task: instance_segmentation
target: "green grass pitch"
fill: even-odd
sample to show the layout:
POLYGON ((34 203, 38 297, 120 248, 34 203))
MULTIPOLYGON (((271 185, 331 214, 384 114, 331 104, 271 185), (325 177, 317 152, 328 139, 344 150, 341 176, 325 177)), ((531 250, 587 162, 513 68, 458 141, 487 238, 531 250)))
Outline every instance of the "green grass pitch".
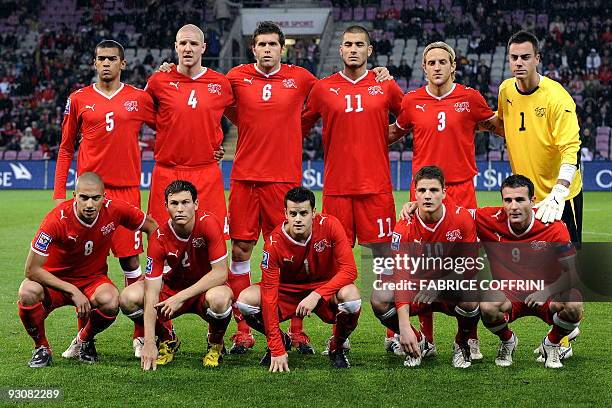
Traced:
MULTIPOLYGON (((319 355, 331 329, 315 317, 304 322, 318 355, 303 356, 290 352, 291 373, 271 375, 257 363, 265 348, 265 338, 257 333, 255 351, 243 356, 227 356, 222 366, 214 370, 204 369, 201 359, 205 345, 205 323, 195 316, 188 315, 177 319, 174 324, 184 344, 172 365, 160 368, 155 372, 142 373, 131 349, 132 323, 122 314, 109 329, 97 337, 97 347, 102 361, 92 367, 62 359, 60 355, 75 335, 76 323, 73 308, 60 308, 47 319, 47 334, 55 353, 54 365, 50 368, 34 370, 27 367, 32 345, 18 318, 16 300, 30 241, 44 215, 52 206, 51 191, 1 191, 0 196, 0 268, 2 279, 0 289, 0 388, 58 387, 63 390, 63 406, 147 406, 151 407, 196 406, 255 407, 259 406, 332 407, 370 406, 375 407, 430 406, 612 406, 612 362, 610 340, 612 332, 612 304, 586 303, 581 335, 574 345, 574 355, 560 371, 548 370, 536 362, 532 352, 546 333, 546 325, 533 317, 512 324, 520 340, 513 367, 502 369, 493 364, 498 340, 481 326, 479 330, 484 360, 463 371, 452 368, 450 361, 455 322, 444 316, 435 316, 435 327, 439 356, 415 369, 404 368, 401 359, 387 354, 382 347, 383 329, 365 302, 358 328, 351 338, 352 349, 349 355, 353 368, 344 371, 332 370, 326 357, 319 355)), ((585 193, 584 241, 612 241, 611 193, 585 193)), ((478 197, 481 205, 493 205, 500 202, 498 192, 481 192, 478 197)), ((110 277, 121 286, 123 280, 117 261, 110 258, 110 277)), ((254 252, 252 265, 254 281, 259 279, 258 263, 261 258, 261 240, 254 252)), ((395 192, 398 210, 406 197, 406 192, 395 192)), ((359 266, 359 248, 354 252, 359 266)), ((233 322, 227 332, 232 333, 235 327, 233 322)))

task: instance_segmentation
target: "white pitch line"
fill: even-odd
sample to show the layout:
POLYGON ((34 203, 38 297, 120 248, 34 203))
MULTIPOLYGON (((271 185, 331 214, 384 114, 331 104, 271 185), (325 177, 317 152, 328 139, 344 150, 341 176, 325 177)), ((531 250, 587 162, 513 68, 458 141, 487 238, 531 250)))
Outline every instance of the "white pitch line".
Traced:
POLYGON ((587 234, 597 235, 610 236, 612 237, 612 233, 602 232, 584 231, 583 232, 587 234))

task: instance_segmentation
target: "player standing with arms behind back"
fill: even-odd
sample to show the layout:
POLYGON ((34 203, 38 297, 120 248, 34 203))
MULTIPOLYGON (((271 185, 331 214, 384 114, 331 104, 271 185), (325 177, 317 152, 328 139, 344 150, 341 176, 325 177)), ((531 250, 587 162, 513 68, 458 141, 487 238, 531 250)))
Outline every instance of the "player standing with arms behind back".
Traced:
POLYGON ((160 224, 168 220, 168 214, 165 208, 164 188, 176 179, 188 180, 196 186, 198 194, 202 198, 201 207, 217 216, 224 227, 224 232, 228 232, 224 191, 221 172, 214 153, 221 147, 223 135, 220 123, 224 110, 234 102, 233 96, 229 81, 221 74, 202 66, 201 58, 206 48, 203 32, 196 25, 188 24, 179 29, 176 36, 175 49, 178 55, 179 64, 169 72, 157 72, 151 76, 145 89, 152 96, 157 108, 157 132, 155 146, 155 166, 153 170, 149 200, 148 211, 160 224))
POLYGON ((398 115, 403 93, 395 81, 376 82, 373 73, 367 70, 367 60, 373 50, 368 31, 360 26, 350 26, 345 30, 339 51, 344 63, 344 70, 319 81, 313 88, 303 115, 302 125, 305 136, 320 116, 323 120, 324 174, 323 201, 323 212, 336 216, 344 227, 351 245, 358 239, 360 245, 371 246, 374 257, 381 251, 376 245, 390 242, 395 220, 395 207, 392 189, 388 151, 389 112, 398 115))
MULTIPOLYGON (((120 199, 140 208, 141 158, 138 143, 140 129, 143 123, 155 128, 155 115, 153 101, 146 92, 121 82, 121 72, 125 67, 124 50, 120 43, 110 40, 104 40, 96 46, 94 56, 94 66, 98 75, 97 83, 75 91, 71 94, 66 105, 62 127, 62 140, 58 153, 53 197, 59 205, 66 197, 66 183, 78 135, 80 143, 77 162, 77 174, 88 172, 96 172, 103 180, 106 186, 106 199, 120 199)), ((113 236, 112 251, 118 258, 125 277, 125 284, 129 285, 137 281, 142 273, 137 255, 143 251, 141 231, 131 231, 120 226, 113 236)), ((133 344, 137 358, 143 343, 144 330, 141 325, 135 324, 133 344)), ((74 344, 61 355, 67 358, 76 357, 79 351, 74 344)), ((79 330, 85 326, 87 320, 80 318, 79 330)))
POLYGON ((505 80, 500 86, 498 102, 499 106, 497 114, 503 122, 507 148, 513 173, 526 175, 535 185, 536 217, 546 224, 562 219, 568 228, 572 242, 580 243, 582 239, 582 210, 583 206, 582 181, 579 165, 580 149, 579 128, 574 101, 561 84, 538 73, 537 69, 540 59, 538 39, 532 34, 524 30, 513 35, 508 42, 508 56, 509 66, 515 78, 505 80))

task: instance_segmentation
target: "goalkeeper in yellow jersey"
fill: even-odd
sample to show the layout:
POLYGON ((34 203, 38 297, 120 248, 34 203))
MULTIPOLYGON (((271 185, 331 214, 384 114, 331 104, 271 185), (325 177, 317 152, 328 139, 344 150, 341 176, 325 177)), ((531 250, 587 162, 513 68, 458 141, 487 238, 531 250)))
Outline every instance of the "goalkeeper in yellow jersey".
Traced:
POLYGON ((550 223, 556 220, 563 220, 567 226, 573 242, 581 242, 582 234, 582 179, 580 171, 580 148, 579 129, 575 104, 572 98, 560 83, 539 74, 536 69, 540 61, 538 41, 534 34, 524 31, 519 31, 511 37, 508 43, 508 58, 510 69, 514 77, 506 80, 500 85, 498 103, 498 116, 503 122, 507 148, 513 173, 527 176, 534 182, 536 199, 536 218, 545 223, 550 223))

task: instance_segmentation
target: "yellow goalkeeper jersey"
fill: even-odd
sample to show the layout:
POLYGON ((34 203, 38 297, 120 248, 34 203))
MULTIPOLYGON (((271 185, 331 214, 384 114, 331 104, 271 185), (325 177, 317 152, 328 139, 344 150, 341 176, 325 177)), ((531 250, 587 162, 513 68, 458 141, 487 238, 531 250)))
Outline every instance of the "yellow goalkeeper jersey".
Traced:
MULTIPOLYGON (((505 80, 500 86, 498 102, 498 116, 503 120, 507 149, 513 173, 529 177, 535 185, 536 202, 542 201, 550 192, 557 180, 561 164, 578 165, 580 147, 579 128, 576 112, 576 106, 571 96, 559 83, 541 75, 539 84, 533 91, 526 93, 519 91, 515 78, 505 80)), ((570 193, 567 199, 571 199, 582 190, 582 177, 579 169, 570 186, 570 193)))

